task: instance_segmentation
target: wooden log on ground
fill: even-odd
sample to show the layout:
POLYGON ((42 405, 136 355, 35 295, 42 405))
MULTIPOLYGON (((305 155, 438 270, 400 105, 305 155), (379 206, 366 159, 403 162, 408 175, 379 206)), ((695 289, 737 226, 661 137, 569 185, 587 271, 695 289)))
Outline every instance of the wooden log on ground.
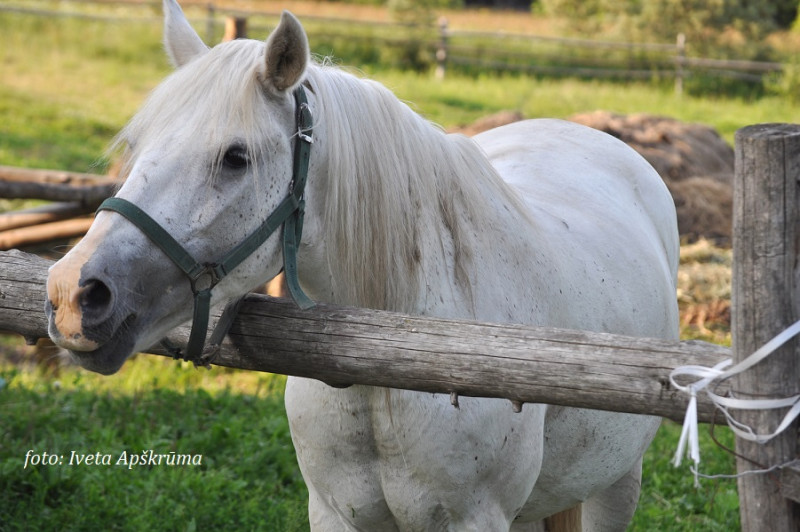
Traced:
POLYGON ((51 170, 28 169, 4 166, 0 166, 0 198, 39 199, 54 201, 78 202, 83 205, 95 208, 107 197, 113 196, 120 182, 106 176, 51 170))
POLYGON ((90 213, 93 211, 78 203, 70 202, 60 202, 56 203, 51 203, 32 208, 2 213, 0 213, 0 231, 4 231, 46 223, 49 223, 72 218, 90 213))
POLYGON ((114 180, 107 175, 72 172, 60 170, 44 169, 35 169, 0 165, 0 180, 12 182, 33 182, 47 184, 56 184, 82 186, 88 186, 107 183, 114 180))
POLYGON ((55 240, 68 239, 82 236, 87 232, 93 221, 93 216, 76 218, 12 229, 0 232, 0 250, 6 250, 39 244, 55 240))
POLYGON ((15 199, 39 199, 53 201, 79 202, 83 205, 97 207, 104 199, 113 196, 118 186, 115 182, 103 185, 77 186, 70 185, 28 182, 17 182, 0 180, 0 198, 15 199))
MULTIPOLYGON (((800 318, 800 182, 800 125, 764 124, 743 128, 737 132, 734 189, 732 308, 732 331, 735 360, 739 362, 800 318)), ((800 531, 800 505, 784 497, 781 492, 780 471, 765 475, 743 475, 738 480, 742 531, 800 531)), ((794 338, 764 361, 739 376, 734 385, 736 397, 748 399, 785 398, 800 393, 800 341, 794 338)), ((780 435, 764 445, 736 438, 738 472, 767 468, 788 462, 798 457, 798 426, 796 422, 780 435)), ((736 417, 760 434, 769 434, 776 429, 786 411, 740 411, 736 417)))
MULTIPOLYGON (((320 305, 308 311, 301 311, 290 301, 258 295, 249 295, 214 365, 315 378, 334 385, 363 384, 469 396, 499 397, 521 402, 539 402, 663 416, 682 421, 689 398, 672 388, 667 377, 674 367, 690 364, 712 366, 731 356, 727 348, 701 342, 676 342, 526 326, 467 322, 410 316, 390 312, 320 305)), ((46 270, 52 262, 17 251, 0 253, 0 329, 35 338, 47 335, 44 309, 46 270)), ((701 394, 698 398, 698 413, 701 420, 709 423, 714 417, 714 406, 701 394)), ((186 324, 169 334, 169 340, 182 346, 188 341, 190 329, 186 324)), ((149 352, 167 355, 161 346, 154 346, 149 352)))

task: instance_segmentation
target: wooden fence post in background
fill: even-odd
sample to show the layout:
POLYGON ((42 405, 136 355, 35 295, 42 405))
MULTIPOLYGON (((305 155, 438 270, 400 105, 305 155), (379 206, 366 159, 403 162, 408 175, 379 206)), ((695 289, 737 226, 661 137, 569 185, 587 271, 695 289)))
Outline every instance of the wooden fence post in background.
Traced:
POLYGON ((444 17, 439 17, 439 36, 440 38, 436 53, 437 66, 435 72, 435 78, 438 80, 443 80, 445 76, 447 55, 448 27, 448 20, 444 17))
POLYGON ((675 86, 675 91, 678 96, 683 95, 684 68, 686 57, 686 36, 682 33, 678 33, 676 41, 676 63, 675 86))
POLYGON ((215 7, 213 3, 208 3, 207 6, 206 33, 206 43, 214 43, 215 18, 215 7))
POLYGON ((226 18, 225 26, 225 30, 223 38, 223 42, 247 37, 247 19, 242 17, 234 17, 230 16, 226 18))
MULTIPOLYGON (((734 359, 740 361, 787 327, 800 318, 800 192, 800 125, 778 124, 763 124, 742 128, 736 134, 733 237, 732 326, 734 359)), ((780 471, 774 473, 742 476, 738 482, 742 531, 795 532, 800 529, 800 505, 781 495, 780 471)), ((732 387, 737 397, 749 399, 790 397, 800 392, 800 340, 790 341, 766 360, 740 375, 732 387)), ((763 446, 737 438, 737 469, 741 472, 783 464, 798 457, 798 428, 797 423, 763 446)), ((759 433, 767 434, 774 431, 786 411, 736 411, 736 417, 759 433)))

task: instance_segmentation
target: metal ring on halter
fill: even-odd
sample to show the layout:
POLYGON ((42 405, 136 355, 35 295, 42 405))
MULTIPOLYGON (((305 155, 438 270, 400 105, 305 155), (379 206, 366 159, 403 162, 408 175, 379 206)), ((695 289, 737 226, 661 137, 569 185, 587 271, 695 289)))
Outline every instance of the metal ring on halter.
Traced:
POLYGON ((189 276, 192 291, 194 295, 203 290, 210 290, 216 286, 221 280, 221 278, 216 269, 218 265, 208 263, 210 264, 203 264, 204 268, 195 274, 189 276), (204 276, 208 276, 208 286, 202 286, 198 287, 200 281, 204 279, 204 276))

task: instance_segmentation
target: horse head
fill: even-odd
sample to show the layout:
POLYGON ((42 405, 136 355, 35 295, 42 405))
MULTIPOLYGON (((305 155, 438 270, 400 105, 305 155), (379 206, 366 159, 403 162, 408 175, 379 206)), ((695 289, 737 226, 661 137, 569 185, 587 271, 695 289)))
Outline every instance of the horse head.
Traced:
POLYGON ((54 343, 70 351, 82 367, 106 374, 115 373, 132 353, 151 346, 170 330, 192 317, 192 299, 197 307, 201 291, 207 306, 237 298, 277 274, 282 266, 281 231, 271 231, 261 239, 254 239, 276 209, 296 213, 302 190, 291 199, 298 143, 311 140, 298 127, 298 91, 310 59, 307 37, 300 23, 286 11, 276 29, 265 42, 246 40, 231 41, 209 49, 195 33, 174 0, 164 0, 165 49, 176 70, 154 90, 140 110, 118 136, 115 144, 124 150, 126 179, 113 201, 103 205, 85 238, 51 268, 47 282, 49 333, 54 343), (232 250, 247 240, 249 249, 231 259, 232 250), (159 231, 173 244, 154 246, 159 231))

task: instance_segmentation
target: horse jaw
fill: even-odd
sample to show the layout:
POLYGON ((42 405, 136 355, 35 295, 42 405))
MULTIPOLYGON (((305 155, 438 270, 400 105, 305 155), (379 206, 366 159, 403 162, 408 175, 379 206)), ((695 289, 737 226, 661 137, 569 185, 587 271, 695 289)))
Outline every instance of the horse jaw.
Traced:
POLYGON ((164 43, 167 54, 172 64, 177 68, 187 63, 199 55, 209 51, 207 47, 189 23, 176 0, 164 0, 163 4, 164 18, 164 43))

